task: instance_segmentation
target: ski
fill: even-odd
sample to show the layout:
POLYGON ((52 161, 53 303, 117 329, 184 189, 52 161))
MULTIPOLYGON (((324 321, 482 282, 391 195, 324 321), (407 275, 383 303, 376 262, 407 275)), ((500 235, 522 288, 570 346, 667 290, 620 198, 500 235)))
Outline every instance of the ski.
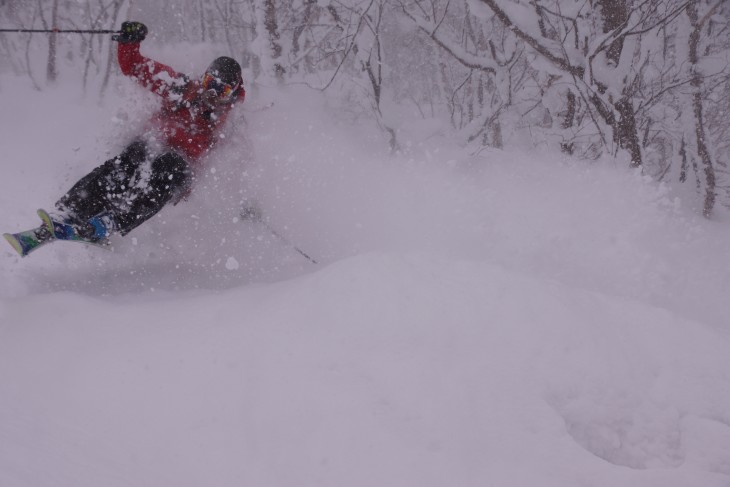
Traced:
POLYGON ((4 233, 3 236, 8 242, 18 253, 23 258, 35 250, 55 239, 52 233, 48 231, 47 226, 44 224, 36 228, 29 230, 16 233, 4 233))
POLYGON ((77 242, 102 248, 109 250, 112 247, 108 238, 91 238, 82 236, 77 226, 67 222, 59 221, 53 218, 49 213, 40 208, 37 212, 42 221, 42 225, 36 228, 16 233, 4 233, 3 236, 8 243, 16 250, 21 257, 25 257, 35 250, 48 243, 58 240, 77 242))

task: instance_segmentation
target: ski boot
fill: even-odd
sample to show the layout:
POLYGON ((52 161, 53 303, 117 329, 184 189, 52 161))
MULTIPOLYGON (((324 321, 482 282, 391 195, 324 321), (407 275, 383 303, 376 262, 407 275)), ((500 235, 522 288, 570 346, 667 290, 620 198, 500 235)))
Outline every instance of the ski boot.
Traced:
POLYGON ((110 246, 109 237, 113 232, 115 228, 112 218, 107 214, 101 214, 91 218, 86 222, 79 224, 68 218, 51 215, 44 210, 39 209, 37 213, 44 223, 46 229, 52 233, 55 239, 80 242, 108 248, 110 246))

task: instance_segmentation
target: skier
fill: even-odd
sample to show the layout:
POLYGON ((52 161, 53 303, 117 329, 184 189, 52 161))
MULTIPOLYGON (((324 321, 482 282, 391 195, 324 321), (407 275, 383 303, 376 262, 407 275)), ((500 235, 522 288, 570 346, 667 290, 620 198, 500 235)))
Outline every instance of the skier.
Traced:
MULTIPOLYGON (((126 234, 153 216, 169 203, 176 203, 185 198, 191 190, 196 167, 219 138, 219 133, 231 109, 238 103, 243 102, 245 95, 240 65, 231 57, 219 57, 207 68, 201 80, 191 79, 167 66, 143 56, 140 52, 140 45, 149 31, 142 22, 122 22, 121 31, 111 39, 118 42, 118 60, 122 72, 162 98, 161 108, 150 120, 143 135, 131 142, 118 156, 103 163, 77 182, 55 205, 57 211, 49 215, 41 209, 39 213, 51 235, 37 235, 40 244, 55 238, 105 244, 112 233, 126 234)), ((6 237, 23 256, 37 246, 25 249, 22 242, 16 244, 7 233, 6 237)))

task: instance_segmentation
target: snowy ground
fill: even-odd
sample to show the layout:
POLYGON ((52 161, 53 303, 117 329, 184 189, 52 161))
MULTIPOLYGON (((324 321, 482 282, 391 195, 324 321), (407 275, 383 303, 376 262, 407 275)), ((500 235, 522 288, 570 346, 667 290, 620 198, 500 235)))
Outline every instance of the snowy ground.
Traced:
MULTIPOLYGON (((161 486, 393 486, 557 486, 726 487, 730 484, 730 333, 726 295, 730 280, 730 233, 726 214, 708 222, 674 194, 613 162, 582 163, 543 153, 486 151, 475 155, 452 146, 434 123, 401 131, 404 154, 390 158, 372 127, 344 119, 335 103, 302 88, 279 92, 254 88, 195 195, 114 244, 113 252, 60 242, 20 260, 8 245, 0 249, 0 475, 2 487, 161 486), (314 266, 259 224, 239 219, 242 204, 258 200, 270 224, 320 262, 314 266)), ((50 206, 76 179, 121 148, 146 110, 135 87, 120 83, 101 104, 68 83, 40 94, 4 77, 0 81, 0 152, 4 164, 0 187, 0 221, 3 231, 18 231, 36 224, 35 209, 50 206)))

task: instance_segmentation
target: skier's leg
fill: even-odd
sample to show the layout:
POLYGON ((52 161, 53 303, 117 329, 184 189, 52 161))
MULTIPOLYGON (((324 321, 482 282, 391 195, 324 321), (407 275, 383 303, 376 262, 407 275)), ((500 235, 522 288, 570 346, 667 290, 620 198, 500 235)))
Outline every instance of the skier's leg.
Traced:
POLYGON ((147 158, 147 147, 143 141, 136 141, 131 144, 118 156, 107 161, 93 170, 77 182, 55 205, 61 214, 78 223, 87 222, 90 218, 103 213, 116 214, 118 203, 114 200, 119 200, 132 184, 140 164, 147 158))
POLYGON ((188 162, 179 154, 172 152, 161 154, 151 162, 151 173, 146 187, 135 189, 129 197, 130 203, 127 211, 115 213, 115 218, 117 229, 123 236, 156 214, 168 203, 176 197, 188 190, 192 180, 192 174, 188 162))

